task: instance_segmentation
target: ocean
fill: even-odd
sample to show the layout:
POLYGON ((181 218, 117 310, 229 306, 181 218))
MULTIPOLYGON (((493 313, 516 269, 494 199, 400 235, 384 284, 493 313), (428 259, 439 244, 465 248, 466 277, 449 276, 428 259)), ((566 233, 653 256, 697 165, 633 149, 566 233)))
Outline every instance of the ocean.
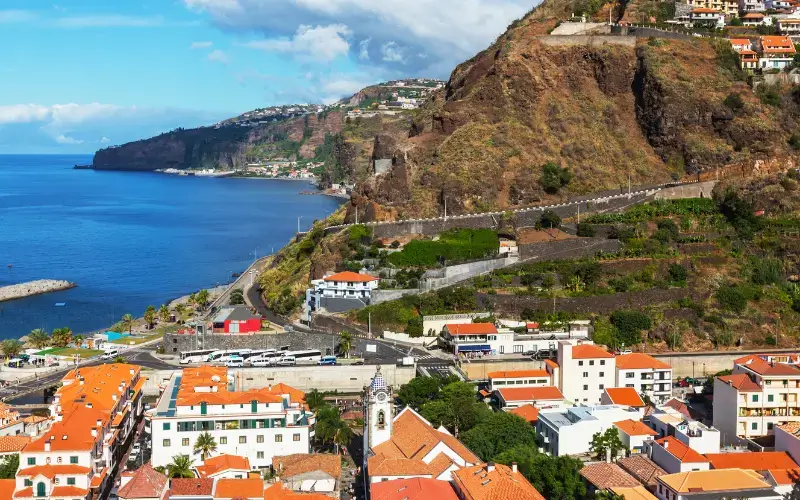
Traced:
POLYGON ((193 291, 231 282, 233 272, 243 272, 256 256, 261 257, 284 246, 296 233, 299 216, 301 229, 306 230, 314 220, 324 218, 338 207, 341 201, 327 196, 299 195, 300 191, 313 189, 302 181, 183 177, 156 173, 73 170, 75 164, 91 164, 91 155, 0 155, 0 286, 38 279, 64 279, 78 284, 74 289, 0 303, 0 339, 17 338, 38 327, 49 330, 68 325, 75 333, 86 333, 110 326, 127 312, 139 317, 149 304, 156 306, 193 291))

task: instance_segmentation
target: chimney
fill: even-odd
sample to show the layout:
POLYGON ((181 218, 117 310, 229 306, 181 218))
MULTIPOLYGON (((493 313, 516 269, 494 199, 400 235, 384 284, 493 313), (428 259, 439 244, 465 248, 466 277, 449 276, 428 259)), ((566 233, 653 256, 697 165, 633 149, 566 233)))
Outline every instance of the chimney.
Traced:
POLYGON ((489 462, 487 465, 487 471, 489 472, 493 472, 495 469, 495 465, 493 462, 489 462))
POLYGON ((96 428, 92 428, 91 431, 91 433, 92 437, 96 437, 98 436, 98 432, 96 428))
POLYGON ((130 375, 134 375, 135 373, 135 371, 132 367, 129 371, 130 375))
POLYGON ((606 448, 606 463, 611 463, 611 450, 610 448, 606 448))
POLYGON ((112 394, 112 399, 113 401, 117 401, 117 394, 112 394))
POLYGON ((79 382, 79 386, 80 384, 81 386, 84 385, 84 380, 81 378, 79 382))
POLYGON ((518 471, 518 465, 516 462, 512 462, 511 466, 512 470, 512 472, 516 474, 518 471))
POLYGON ((102 425, 102 420, 98 419, 96 421, 96 425, 97 427, 101 427, 102 425))
POLYGON ((50 452, 50 444, 49 440, 44 442, 44 451, 46 452, 50 452))
POLYGON ((663 447, 664 449, 668 449, 669 445, 669 441, 666 441, 666 439, 663 443, 663 447))

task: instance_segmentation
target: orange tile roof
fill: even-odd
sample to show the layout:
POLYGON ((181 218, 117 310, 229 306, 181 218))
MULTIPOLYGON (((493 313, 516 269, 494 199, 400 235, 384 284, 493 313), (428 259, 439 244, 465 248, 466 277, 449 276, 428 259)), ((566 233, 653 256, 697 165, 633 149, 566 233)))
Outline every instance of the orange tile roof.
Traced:
POLYGON ((762 19, 766 16, 762 15, 764 14, 752 12, 746 14, 741 18, 744 19, 762 19))
POLYGON ((493 471, 489 471, 487 465, 480 465, 464 468, 453 472, 453 482, 455 489, 461 493, 466 500, 545 500, 543 496, 530 484, 520 472, 514 473, 510 467, 500 464, 496 464, 493 471))
POLYGON ((322 471, 334 478, 338 479, 341 474, 341 459, 339 455, 319 454, 293 454, 291 455, 273 457, 272 462, 273 468, 281 478, 289 478, 301 474, 317 471, 322 471))
POLYGON ((598 489, 608 489, 612 487, 634 487, 640 485, 639 481, 625 471, 618 464, 601 462, 584 465, 579 472, 586 480, 598 489))
POLYGON ((409 479, 400 479, 375 483, 370 486, 370 498, 373 500, 459 500, 450 483, 446 481, 424 478, 411 478, 409 479))
POLYGON ((744 38, 735 38, 729 40, 732 45, 750 45, 751 43, 750 39, 744 38))
POLYGON ((248 404, 254 400, 260 403, 279 403, 283 401, 282 395, 289 395, 292 402, 304 402, 305 394, 301 391, 290 387, 284 384, 280 384, 244 391, 228 391, 227 368, 204 365, 199 366, 183 369, 181 381, 177 397, 177 404, 181 406, 199 405, 203 402, 210 404, 248 404), (206 388, 203 392, 195 391, 197 387, 206 388))
POLYGON ((793 468, 789 469, 771 469, 766 471, 773 479, 777 485, 793 485, 800 482, 800 468, 793 468))
POLYGON ((248 458, 234 455, 223 454, 215 457, 210 457, 204 461, 202 465, 196 466, 198 473, 201 478, 205 478, 229 470, 237 470, 250 471, 251 467, 248 458))
POLYGON ((122 393, 120 386, 125 390, 130 388, 133 381, 139 377, 141 368, 139 366, 122 363, 115 363, 87 367, 83 367, 70 371, 62 380, 63 385, 54 394, 62 408, 62 413, 67 413, 73 407, 91 404, 92 408, 108 411, 115 409, 120 403, 122 393))
POLYGON ((546 360, 545 361, 545 365, 552 369, 560 368, 557 362, 549 359, 546 360))
POLYGON ((368 282, 380 280, 378 278, 370 275, 357 273, 349 271, 345 271, 331 275, 322 279, 325 281, 329 281, 356 282, 368 282))
POLYGON ((33 439, 29 436, 25 436, 19 435, 17 436, 4 436, 0 437, 0 453, 19 452, 33 439))
POLYGON ((710 493, 729 492, 733 493, 745 490, 772 489, 759 474, 752 470, 734 469, 713 469, 711 470, 685 472, 660 476, 659 481, 678 493, 710 493))
POLYGON ((25 498, 32 497, 34 496, 32 487, 27 487, 29 488, 24 488, 21 490, 16 491, 14 494, 14 498, 25 498))
POLYGON ((497 390, 505 402, 522 401, 564 400, 564 396, 558 388, 553 386, 548 386, 544 387, 525 387, 503 388, 497 390))
POLYGON ((634 487, 613 487, 609 489, 621 498, 628 500, 657 500, 657 497, 655 496, 642 485, 639 485, 634 487))
POLYGON ((532 423, 538 421, 539 409, 535 407, 531 404, 527 404, 510 410, 508 411, 523 418, 527 421, 532 423))
POLYGON ((49 418, 47 417, 40 416, 34 415, 33 415, 22 418, 22 421, 29 424, 34 424, 49 420, 49 418))
POLYGON ((679 440, 672 436, 668 436, 655 441, 660 445, 669 453, 682 462, 695 463, 707 463, 710 461, 702 455, 679 440))
POLYGON ((723 376, 719 376, 718 379, 726 383, 741 392, 761 392, 761 387, 756 383, 746 374, 741 373, 723 376))
POLYGON ((108 474, 109 471, 109 467, 104 467, 99 473, 92 476, 90 484, 90 488, 98 488, 102 485, 103 481, 108 474))
POLYGON ((225 499, 242 498, 251 499, 262 498, 264 494, 264 481, 260 478, 248 478, 244 479, 216 479, 214 486, 213 497, 216 499, 225 499))
POLYGON ((516 378, 539 377, 550 377, 550 374, 545 370, 516 370, 512 371, 496 371, 488 373, 488 379, 499 378, 516 378))
POLYGON ((667 473, 654 462, 646 456, 638 454, 630 457, 618 459, 617 464, 643 484, 650 488, 654 488, 658 486, 657 478, 667 473))
POLYGON ((615 356, 597 345, 589 344, 580 344, 572 347, 572 359, 587 359, 608 358, 612 358, 615 356))
POLYGON ((605 393, 607 394, 610 401, 615 404, 633 407, 642 407, 646 406, 637 392, 634 388, 623 387, 619 388, 609 388, 605 389, 605 393))
POLYGON ((763 51, 767 53, 795 53, 795 48, 790 38, 785 36, 761 36, 760 38, 763 51))
POLYGON ((49 478, 53 478, 58 475, 84 475, 89 474, 90 468, 83 466, 72 464, 58 464, 54 465, 41 465, 28 467, 17 472, 17 476, 28 477, 35 477, 41 475, 49 478))
POLYGON ((705 454, 706 458, 710 461, 713 469, 730 469, 743 468, 756 470, 777 469, 793 469, 798 468, 797 464, 786 452, 780 451, 772 452, 739 452, 725 453, 705 454))
POLYGON ((170 497, 179 496, 208 496, 212 495, 214 483, 214 479, 186 478, 175 478, 170 480, 170 497))
POLYGON ((88 490, 69 485, 67 486, 57 486, 53 487, 50 493, 49 498, 60 497, 84 497, 88 494, 88 490))
POLYGON ((133 476, 123 487, 119 488, 118 493, 119 498, 124 499, 151 498, 161 498, 166 490, 168 485, 168 478, 164 475, 155 470, 149 464, 145 464, 136 470, 133 476))
POLYGON ((49 441, 51 451, 87 451, 92 449, 96 442, 103 440, 102 432, 98 432, 96 436, 92 436, 92 431, 96 426, 96 421, 100 420, 104 425, 108 420, 109 412, 80 406, 63 415, 63 420, 54 423, 44 435, 26 445, 23 451, 40 452, 45 450, 45 443, 49 441))
POLYGON ((16 484, 16 480, 12 478, 13 479, 0 479, 0 500, 7 500, 12 498, 15 490, 16 484))
POLYGON ((424 462, 420 459, 413 459, 398 457, 388 457, 382 453, 378 453, 368 459, 368 472, 370 476, 387 476, 391 477, 395 476, 399 477, 404 476, 424 476, 433 477, 433 472, 429 465, 424 462))
POLYGON ((435 478, 440 476, 454 465, 458 467, 452 459, 444 453, 441 453, 435 457, 428 465, 432 475, 435 478))
POLYGON ((263 494, 263 500, 329 500, 332 498, 323 494, 311 493, 296 493, 289 489, 284 488, 281 482, 277 482, 266 489, 263 494))
POLYGON ((749 355, 735 360, 735 365, 740 365, 754 372, 764 376, 774 376, 793 375, 800 376, 800 369, 793 365, 784 363, 772 363, 756 355, 749 355))
POLYGON ((630 419, 616 422, 613 424, 618 428, 620 432, 623 432, 629 436, 654 436, 659 434, 642 422, 630 419))
POLYGON ((464 335, 497 334, 497 330, 494 324, 490 323, 468 323, 466 324, 446 324, 447 331, 453 336, 464 335))
POLYGON ((616 357, 616 367, 623 370, 644 369, 655 369, 661 370, 673 368, 668 364, 658 360, 648 354, 640 353, 632 353, 630 354, 621 355, 616 357))
POLYGON ((789 423, 778 425, 777 427, 786 432, 794 435, 800 437, 800 422, 789 422, 789 423))
POLYGON ((705 8, 697 8, 691 11, 693 14, 714 13, 719 13, 721 12, 715 9, 705 8))

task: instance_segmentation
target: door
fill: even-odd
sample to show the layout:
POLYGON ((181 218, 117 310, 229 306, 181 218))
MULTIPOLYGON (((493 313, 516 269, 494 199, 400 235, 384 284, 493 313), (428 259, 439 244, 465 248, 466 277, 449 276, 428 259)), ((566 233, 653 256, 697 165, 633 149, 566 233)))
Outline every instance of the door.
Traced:
POLYGON ((499 351, 500 354, 504 354, 504 347, 505 346, 501 345, 499 351))
POLYGON ((37 485, 37 492, 36 496, 39 497, 46 497, 46 488, 45 483, 41 482, 40 481, 37 485))

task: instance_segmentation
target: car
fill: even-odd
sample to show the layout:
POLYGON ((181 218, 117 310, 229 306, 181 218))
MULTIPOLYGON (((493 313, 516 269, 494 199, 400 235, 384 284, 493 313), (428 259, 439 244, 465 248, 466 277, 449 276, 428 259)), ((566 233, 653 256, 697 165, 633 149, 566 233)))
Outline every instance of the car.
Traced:
POLYGON ((632 350, 628 349, 621 349, 623 350, 618 350, 617 354, 620 355, 625 355, 632 354, 632 350))
POLYGON ((226 361, 225 366, 230 367, 243 367, 244 365, 244 360, 242 357, 236 356, 231 356, 227 362, 226 361))
POLYGON ((680 387, 689 387, 690 385, 690 384, 686 379, 682 379, 678 381, 677 384, 680 387))
POLYGON ((138 458, 138 452, 134 451, 129 454, 128 459, 129 462, 135 462, 138 458))
POLYGON ((359 359, 352 363, 354 365, 364 365, 364 361, 363 359, 359 359))
POLYGON ((277 366, 295 366, 296 364, 296 358, 293 356, 285 356, 280 358, 277 362, 277 366))
POLYGON ((138 443, 134 443, 132 447, 132 453, 136 453, 138 454, 141 450, 141 443, 137 442, 138 443))

